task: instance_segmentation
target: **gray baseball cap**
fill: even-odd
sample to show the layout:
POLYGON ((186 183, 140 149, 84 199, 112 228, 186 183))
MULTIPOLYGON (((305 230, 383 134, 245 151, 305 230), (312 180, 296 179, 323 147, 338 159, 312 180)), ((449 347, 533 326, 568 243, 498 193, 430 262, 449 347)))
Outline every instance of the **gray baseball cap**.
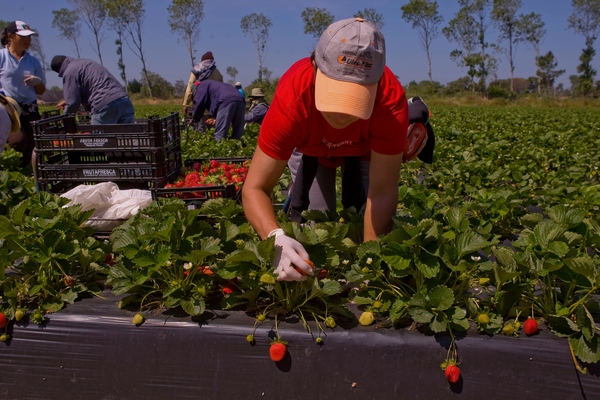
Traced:
POLYGON ((321 36, 315 51, 315 60, 317 67, 315 90, 316 109, 323 112, 334 112, 348 114, 365 120, 370 118, 373 110, 377 89, 378 82, 383 74, 385 65, 385 39, 379 30, 369 21, 359 18, 350 18, 335 22, 328 27, 321 36))

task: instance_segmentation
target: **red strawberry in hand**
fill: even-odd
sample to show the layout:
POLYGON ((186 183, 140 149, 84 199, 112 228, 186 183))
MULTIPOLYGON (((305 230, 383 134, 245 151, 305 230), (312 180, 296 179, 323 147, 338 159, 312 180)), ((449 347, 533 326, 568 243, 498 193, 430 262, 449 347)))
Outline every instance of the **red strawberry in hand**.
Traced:
POLYGON ((281 339, 277 339, 272 342, 271 343, 269 351, 270 356, 271 360, 275 361, 276 362, 281 361, 284 357, 287 351, 286 343, 280 340, 281 339))
POLYGON ((538 331, 539 326, 537 321, 533 318, 529 318, 524 322, 523 327, 524 331, 528 337, 529 336, 536 334, 538 331))
POLYGON ((460 379, 461 373, 460 368, 457 366, 452 364, 448 366, 447 366, 444 372, 447 379, 450 383, 456 383, 460 379))

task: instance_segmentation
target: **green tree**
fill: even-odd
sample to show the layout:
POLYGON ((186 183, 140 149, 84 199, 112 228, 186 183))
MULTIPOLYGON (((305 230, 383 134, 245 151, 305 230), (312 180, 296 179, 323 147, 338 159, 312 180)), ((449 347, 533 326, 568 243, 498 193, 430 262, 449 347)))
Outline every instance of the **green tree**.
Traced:
POLYGON ((142 88, 142 94, 147 96, 156 98, 161 99, 168 99, 173 97, 175 89, 174 89, 173 85, 157 73, 150 71, 143 71, 141 80, 142 88), (152 91, 147 93, 148 88, 152 88, 152 91), (145 80, 149 78, 149 81, 145 80))
POLYGON ((547 94, 551 94, 554 84, 555 80, 561 75, 565 73, 565 69, 557 70, 558 63, 555 58, 555 57, 551 51, 550 51, 544 55, 540 56, 538 61, 539 69, 536 74, 541 85, 543 89, 547 94))
POLYGON ((310 34, 318 41, 321 35, 329 25, 331 25, 334 21, 334 16, 326 8, 308 7, 302 11, 301 15, 304 25, 304 34, 310 34))
POLYGON ((234 84, 236 81, 236 76, 238 75, 239 71, 234 67, 229 66, 226 68, 226 72, 231 78, 232 79, 228 82, 234 84))
POLYGON ((68 0, 69 3, 92 32, 94 36, 96 45, 96 49, 94 49, 99 58, 99 62, 103 65, 103 62, 101 52, 101 43, 103 39, 102 29, 107 17, 107 13, 106 0, 68 0))
POLYGON ((521 0, 493 0, 493 6, 491 14, 491 18, 499 32, 499 41, 508 43, 507 44, 506 54, 509 61, 510 79, 510 92, 515 93, 514 82, 514 71, 515 67, 514 62, 515 51, 514 47, 516 46, 518 36, 517 11, 521 8, 522 4, 521 0))
POLYGON ((383 26, 385 25, 383 15, 376 12, 375 8, 366 8, 361 11, 358 11, 353 17, 358 17, 372 22, 376 26, 378 30, 382 30, 383 26))
POLYGON ((80 52, 77 39, 81 36, 81 25, 79 15, 76 11, 65 8, 60 8, 62 9, 52 11, 53 15, 52 28, 59 30, 59 37, 69 41, 72 41, 74 45, 77 57, 80 58, 80 52))
POLYGON ((439 29, 440 25, 443 21, 443 17, 439 14, 437 1, 421 0, 411 0, 401 8, 402 12, 402 18, 407 22, 412 24, 413 29, 417 30, 421 47, 425 50, 428 63, 428 74, 430 82, 433 86, 432 67, 430 49, 432 41, 440 34, 439 29))
MULTIPOLYGON (((539 70, 540 43, 544 35, 546 34, 545 25, 541 18, 541 14, 531 13, 525 15, 521 14, 517 22, 517 31, 518 35, 517 40, 520 42, 528 42, 533 48, 535 52, 536 75, 539 70)), ((537 93, 541 94, 541 86, 538 79, 537 88, 537 93)))
POLYGON ((590 95, 592 92, 596 72, 591 66, 591 62, 595 54, 594 45, 600 30, 600 0, 572 0, 572 4, 573 10, 568 19, 568 27, 585 38, 585 46, 579 59, 582 63, 577 68, 579 74, 579 82, 575 86, 578 92, 583 95, 590 95))
POLYGON ((124 23, 124 30, 133 43, 134 48, 127 42, 128 46, 132 51, 140 60, 142 64, 142 72, 146 86, 146 91, 149 97, 153 97, 152 83, 153 81, 147 75, 147 68, 144 54, 142 28, 145 17, 145 0, 129 0, 127 3, 128 7, 122 11, 126 13, 123 17, 124 23))
POLYGON ((477 35, 475 19, 470 15, 467 9, 463 7, 456 13, 454 18, 450 20, 447 26, 442 29, 442 32, 448 41, 456 43, 459 48, 451 51, 450 58, 460 67, 466 67, 468 70, 468 75, 472 81, 469 86, 471 90, 476 90, 473 79, 476 74, 475 69, 472 65, 471 60, 477 44, 477 35))
POLYGON ((262 13, 259 14, 253 13, 242 18, 241 23, 241 29, 245 36, 249 35, 251 38, 257 50, 258 62, 259 69, 258 70, 258 80, 262 81, 263 66, 269 42, 269 30, 272 25, 271 19, 262 13))
POLYGON ((168 21, 171 32, 180 34, 188 50, 190 57, 192 67, 195 63, 194 51, 193 46, 195 41, 199 38, 200 28, 200 23, 204 17, 203 8, 204 5, 202 0, 172 0, 171 5, 167 7, 169 16, 168 21))
POLYGON ((129 0, 107 0, 107 8, 108 22, 110 26, 115 32, 118 38, 114 40, 117 47, 116 52, 118 56, 117 66, 120 72, 120 76, 123 81, 126 88, 128 87, 127 82, 126 66, 124 62, 123 51, 123 46, 126 34, 125 29, 129 17, 133 11, 129 9, 131 5, 129 0))
POLYGON ((594 77, 598 72, 593 68, 591 63, 595 55, 595 49, 592 47, 586 47, 579 58, 581 62, 577 67, 577 72, 579 73, 578 80, 576 87, 574 88, 576 93, 585 96, 592 95, 594 87, 594 77))

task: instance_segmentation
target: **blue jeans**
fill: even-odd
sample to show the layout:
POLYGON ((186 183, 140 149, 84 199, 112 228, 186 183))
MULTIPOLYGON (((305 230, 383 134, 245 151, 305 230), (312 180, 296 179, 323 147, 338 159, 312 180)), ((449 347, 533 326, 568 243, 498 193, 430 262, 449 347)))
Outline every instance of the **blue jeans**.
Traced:
POLYGON ((232 128, 232 139, 240 139, 244 132, 245 103, 241 101, 236 101, 226 105, 226 106, 220 108, 217 112, 214 136, 217 141, 227 137, 230 124, 232 128))
POLYGON ((134 123, 134 108, 129 97, 125 95, 124 97, 114 100, 98 110, 93 112, 91 116, 91 124, 95 125, 104 124, 119 124, 134 123))

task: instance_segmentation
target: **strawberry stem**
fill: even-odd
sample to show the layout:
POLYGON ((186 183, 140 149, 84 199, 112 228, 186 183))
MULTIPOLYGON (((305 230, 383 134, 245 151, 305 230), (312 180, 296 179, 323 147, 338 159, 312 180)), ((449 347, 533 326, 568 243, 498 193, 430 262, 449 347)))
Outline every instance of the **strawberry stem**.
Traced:
POLYGON ((583 374, 586 374, 587 372, 587 368, 582 368, 575 356, 573 348, 569 342, 569 347, 574 364, 577 370, 583 374))

